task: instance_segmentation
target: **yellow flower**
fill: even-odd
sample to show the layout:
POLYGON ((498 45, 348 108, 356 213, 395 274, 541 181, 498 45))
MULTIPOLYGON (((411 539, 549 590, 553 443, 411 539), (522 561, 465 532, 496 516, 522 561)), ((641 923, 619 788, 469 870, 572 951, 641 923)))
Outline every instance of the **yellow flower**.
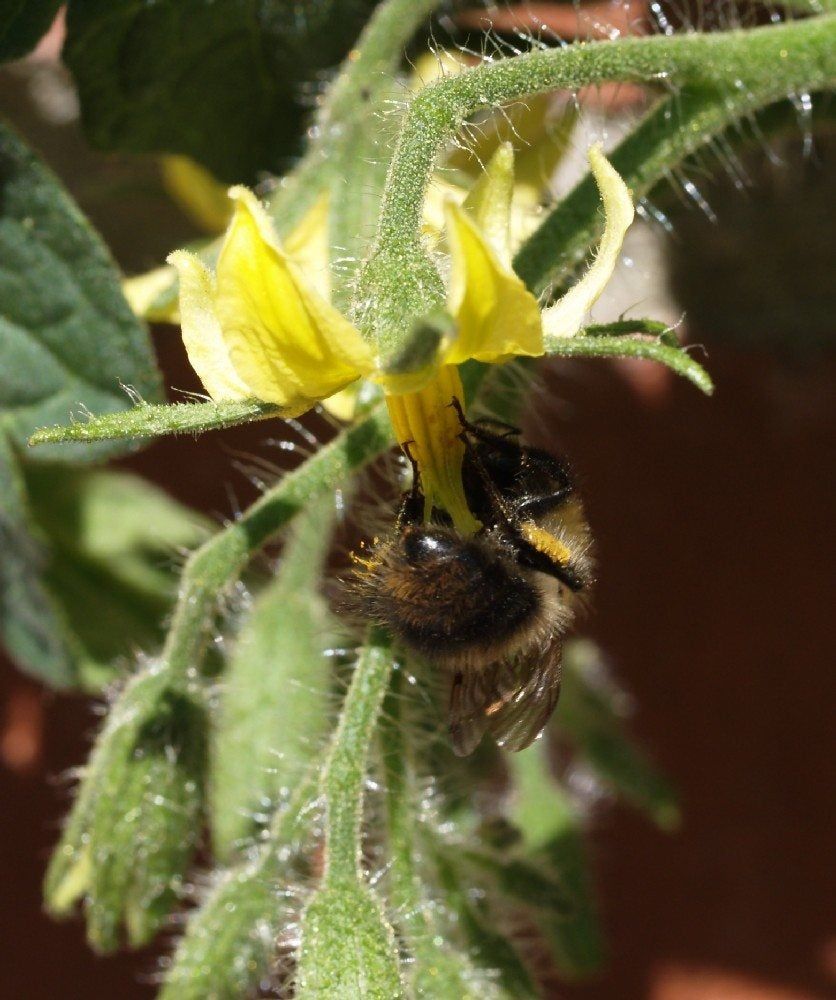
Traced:
POLYGON ((443 209, 450 268, 446 307, 451 320, 431 358, 415 370, 389 372, 358 329, 329 302, 322 274, 316 274, 316 254, 309 255, 306 267, 300 264, 306 240, 300 241, 295 257, 277 239, 266 214, 252 193, 238 186, 229 192, 235 208, 213 273, 193 254, 180 250, 168 258, 180 277, 180 308, 184 342, 193 367, 214 400, 258 399, 278 405, 286 416, 296 416, 363 377, 378 383, 385 393, 397 439, 417 462, 428 515, 434 505, 447 510, 459 530, 470 533, 479 527, 467 507, 461 480, 463 449, 451 400, 464 398, 457 366, 470 359, 497 364, 515 356, 538 356, 544 354, 544 335, 570 337, 579 332, 586 312, 601 293, 616 263, 624 235, 634 215, 627 187, 597 147, 590 149, 590 164, 603 198, 606 222, 596 261, 566 296, 544 310, 512 270, 509 232, 514 181, 512 148, 505 143, 497 151, 463 204, 449 200, 443 209))

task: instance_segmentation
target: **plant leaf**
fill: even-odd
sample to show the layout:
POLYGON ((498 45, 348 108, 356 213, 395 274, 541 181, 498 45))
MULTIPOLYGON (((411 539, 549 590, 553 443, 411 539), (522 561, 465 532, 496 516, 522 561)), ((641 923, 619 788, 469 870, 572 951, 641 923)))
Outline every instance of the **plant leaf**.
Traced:
POLYGON ((707 395, 713 393, 713 383, 706 370, 681 347, 670 346, 664 334, 656 339, 644 336, 616 335, 601 335, 596 332, 592 336, 557 337, 549 338, 546 343, 546 353, 550 356, 577 357, 629 357, 655 361, 665 365, 678 374, 686 378, 707 395))
POLYGON ((523 844, 532 863, 547 866, 570 900, 570 912, 553 916, 541 911, 537 914, 537 922, 550 945, 558 966, 568 976, 579 978, 590 975, 602 966, 604 955, 604 947, 597 912, 580 814, 550 773, 543 745, 538 743, 520 753, 509 756, 508 763, 516 787, 511 817, 523 834, 523 844))
POLYGON ((304 92, 347 53, 375 5, 375 0, 309 0, 304 4, 283 0, 267 0, 255 5, 247 0, 164 0, 151 4, 122 0, 77 0, 70 6, 65 58, 76 79, 81 99, 83 124, 91 142, 99 148, 146 152, 169 152, 189 155, 228 182, 254 182, 261 171, 283 172, 298 150, 308 111, 304 92))
POLYGON ((302 943, 299 961, 297 993, 301 1000, 326 997, 330 1000, 356 1000, 359 996, 371 1000, 399 1000, 404 994, 398 967, 397 952, 393 931, 386 921, 380 904, 367 886, 352 881, 333 881, 315 894, 306 908, 302 920, 302 943))
POLYGON ((46 548, 33 534, 23 474, 10 443, 4 434, 0 433, 0 586, 0 635, 7 650, 22 668, 54 686, 68 686, 76 681, 76 672, 73 655, 65 638, 65 626, 58 609, 44 583, 41 572, 48 557, 46 548))
POLYGON ((118 659, 160 645, 164 621, 176 594, 176 567, 181 549, 193 547, 206 537, 209 528, 201 519, 140 478, 126 473, 69 469, 55 465, 20 467, 8 442, 0 435, 0 628, 5 645, 22 668, 54 686, 78 685, 97 691, 118 675, 118 659))
POLYGON ((295 788, 309 765, 311 755, 324 742, 331 720, 330 664, 325 654, 330 629, 329 614, 319 591, 324 560, 328 550, 334 503, 330 494, 313 502, 300 516, 286 544, 277 575, 259 595, 238 636, 224 677, 214 742, 211 801, 214 851, 222 860, 257 833, 258 825, 252 814, 268 814, 284 789, 295 788))
MULTIPOLYGON (((131 404, 123 385, 130 385, 140 397, 155 400, 160 396, 160 380, 146 330, 135 319, 121 293, 118 273, 105 247, 57 181, 12 131, 0 125, 0 272, 0 421, 17 443, 23 443, 36 427, 63 419, 78 404, 97 414, 126 409, 131 404)), ((87 461, 126 450, 123 446, 102 445, 95 447, 48 448, 38 455, 38 460, 87 461)))
POLYGON ((194 547, 206 538, 210 528, 203 519, 139 477, 123 472, 75 470, 48 466, 29 468, 26 473, 30 511, 39 534, 46 544, 46 559, 41 571, 43 583, 60 613, 77 680, 84 688, 99 690, 119 674, 117 658, 133 656, 137 650, 155 650, 163 640, 165 620, 176 595, 178 565, 183 551, 194 547))
POLYGON ((35 46, 50 26, 62 0, 4 0, 0 13, 0 62, 23 57, 35 46))
POLYGON ((220 402, 201 402, 135 406, 123 412, 92 417, 65 425, 39 428, 31 436, 28 443, 32 446, 71 441, 88 442, 128 439, 186 433, 196 434, 272 417, 280 417, 282 412, 278 407, 257 401, 238 401, 220 402))

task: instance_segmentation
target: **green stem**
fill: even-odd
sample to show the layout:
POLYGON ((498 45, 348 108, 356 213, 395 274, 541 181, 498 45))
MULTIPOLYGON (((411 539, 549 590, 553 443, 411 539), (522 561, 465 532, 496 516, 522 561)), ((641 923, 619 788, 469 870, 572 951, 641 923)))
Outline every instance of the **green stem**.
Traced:
POLYGON ((735 109, 723 118, 724 125, 743 114, 796 90, 820 89, 836 76, 836 15, 825 16, 747 31, 624 39, 539 51, 481 66, 427 87, 416 96, 405 119, 389 171, 375 245, 359 293, 378 297, 368 321, 373 327, 383 356, 396 352, 412 318, 436 306, 443 297, 443 288, 420 243, 420 226, 425 193, 439 150, 475 111, 554 89, 573 89, 607 80, 619 80, 713 89, 713 102, 731 102, 735 109))
POLYGON ((356 664, 322 774, 320 787, 325 800, 325 870, 323 876, 323 886, 354 882, 362 878, 360 864, 362 812, 369 751, 382 701, 393 669, 393 660, 387 635, 378 630, 373 630, 356 664))
POLYGON ((836 75, 836 16, 827 16, 746 31, 623 39, 539 51, 481 66, 431 85, 417 95, 406 118, 391 167, 381 214, 378 241, 379 250, 392 249, 402 238, 415 238, 420 228, 424 196, 438 149, 478 110, 554 89, 574 89, 608 80, 654 83, 663 79, 668 86, 690 85, 727 88, 728 95, 737 90, 757 90, 762 102, 775 100, 789 91, 822 87, 836 75))

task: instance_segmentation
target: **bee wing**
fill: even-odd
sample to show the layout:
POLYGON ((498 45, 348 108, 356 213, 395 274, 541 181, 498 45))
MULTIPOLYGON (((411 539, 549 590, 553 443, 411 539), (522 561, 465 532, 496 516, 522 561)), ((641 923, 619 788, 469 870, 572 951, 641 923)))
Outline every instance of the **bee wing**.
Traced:
POLYGON ((495 698, 497 664, 492 664, 480 670, 471 669, 457 670, 453 675, 450 692, 449 715, 449 729, 454 753, 461 757, 468 756, 475 750, 487 729, 488 720, 484 710, 495 698))
POLYGON ((544 648, 539 648, 515 659, 497 662, 483 668, 459 670, 454 674, 451 687, 449 717, 450 731, 454 752, 459 756, 468 756, 475 750, 485 732, 489 730, 501 747, 512 752, 523 750, 539 736, 554 711, 560 693, 562 654, 562 644, 559 637, 552 637, 544 648))
POLYGON ((530 745, 540 734, 552 715, 559 697, 562 671, 562 643, 559 637, 552 637, 545 649, 538 649, 503 665, 505 669, 498 671, 497 697, 485 707, 487 727, 501 748, 513 752, 521 751, 530 745))

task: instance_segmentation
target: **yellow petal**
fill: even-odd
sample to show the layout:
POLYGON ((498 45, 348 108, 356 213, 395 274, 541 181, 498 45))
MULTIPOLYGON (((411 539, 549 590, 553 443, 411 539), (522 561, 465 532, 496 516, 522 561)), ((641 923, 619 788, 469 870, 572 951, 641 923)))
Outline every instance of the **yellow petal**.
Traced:
POLYGON ((605 227, 595 260, 581 280, 555 304, 543 311, 543 330, 546 337, 572 337, 580 330, 587 312, 602 293, 616 266, 626 232, 634 218, 634 209, 630 193, 624 182, 603 154, 599 146, 592 146, 588 153, 591 169, 602 198, 605 215, 605 227))
POLYGON ((235 212, 218 259, 216 285, 216 312, 232 364, 255 398, 280 405, 290 414, 303 412, 316 401, 330 396, 373 369, 372 353, 355 327, 306 282, 305 278, 277 244, 268 219, 252 193, 241 187, 229 191, 235 203, 235 212))
POLYGON ((237 373, 231 362, 230 353, 215 312, 215 283, 212 274, 196 255, 185 251, 177 251, 169 255, 168 261, 178 272, 180 284, 180 307, 183 341, 191 364, 210 396, 217 401, 251 398, 255 395, 237 373))
POLYGON ((511 143, 502 143, 491 158, 482 174, 464 201, 464 208, 468 213, 502 265, 510 272, 511 268, 510 224, 512 199, 514 191, 514 152, 511 143))
POLYGON ((229 220, 231 212, 226 186, 222 184, 209 172, 188 157, 176 155, 169 155, 161 157, 161 165, 163 184, 169 194, 195 223, 210 233, 222 232, 229 220))
POLYGON ((122 281, 122 291, 132 310, 136 315, 150 322, 165 322, 175 324, 180 322, 176 290, 176 274, 171 266, 163 266, 122 281))
POLYGON ((448 297, 448 307, 457 324, 457 338, 447 345, 443 361, 448 364, 460 364, 471 358, 486 362, 498 362, 514 355, 538 356, 543 353, 540 313, 537 301, 520 280, 510 269, 503 266, 476 226, 463 209, 449 203, 446 210, 448 240, 451 252, 452 266, 448 297))
POLYGON ((465 535, 472 535, 482 526, 469 509, 462 479, 462 463, 464 456, 464 445, 461 439, 461 423, 452 403, 464 404, 464 391, 457 367, 443 364, 419 392, 385 396, 395 436, 409 457, 417 463, 424 502, 424 518, 429 521, 434 506, 441 507, 449 513, 457 530, 465 535))
POLYGON ((331 288, 330 260, 328 234, 328 216, 329 200, 328 193, 324 192, 307 212, 283 241, 283 248, 287 256, 299 269, 304 275, 307 283, 312 287, 326 300, 330 300, 331 288))

